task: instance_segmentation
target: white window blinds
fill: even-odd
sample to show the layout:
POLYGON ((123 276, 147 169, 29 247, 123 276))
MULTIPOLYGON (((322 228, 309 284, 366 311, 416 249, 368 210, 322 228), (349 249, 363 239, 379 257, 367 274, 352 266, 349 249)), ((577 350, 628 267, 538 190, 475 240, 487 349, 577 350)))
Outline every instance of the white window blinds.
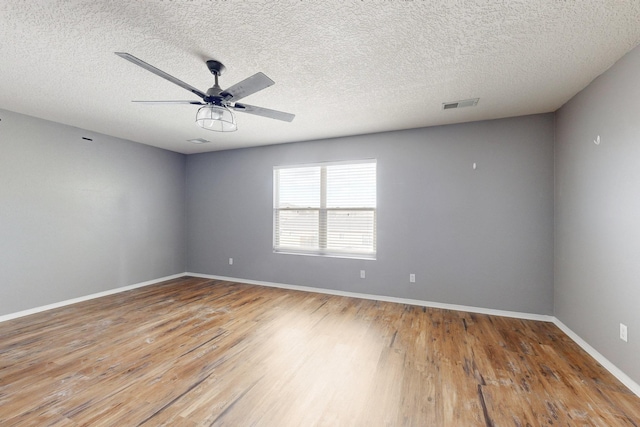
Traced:
POLYGON ((279 252, 287 252, 334 256, 374 258, 376 253, 376 160, 368 160, 359 162, 339 163, 329 163, 289 167, 274 167, 274 251, 279 252))

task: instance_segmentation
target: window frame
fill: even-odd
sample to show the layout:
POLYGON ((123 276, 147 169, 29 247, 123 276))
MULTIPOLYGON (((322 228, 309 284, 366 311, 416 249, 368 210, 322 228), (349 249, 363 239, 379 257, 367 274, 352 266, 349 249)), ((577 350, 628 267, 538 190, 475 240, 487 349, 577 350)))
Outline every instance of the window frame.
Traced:
POLYGON ((273 166, 273 222, 272 226, 273 238, 272 247, 274 253, 281 254, 316 256, 341 258, 375 260, 377 255, 377 159, 364 159, 340 161, 273 166), (327 207, 327 167, 339 165, 355 165, 364 163, 375 164, 375 196, 376 200, 375 207, 367 207, 331 208, 327 207), (360 211, 372 212, 373 221, 372 242, 372 252, 366 251, 331 249, 327 249, 327 237, 330 232, 328 225, 329 212, 360 211), (279 187, 278 170, 299 168, 320 167, 320 207, 288 208, 281 208, 277 206, 280 191, 279 187), (318 249, 301 249, 279 246, 277 227, 278 211, 307 211, 318 212, 318 249))

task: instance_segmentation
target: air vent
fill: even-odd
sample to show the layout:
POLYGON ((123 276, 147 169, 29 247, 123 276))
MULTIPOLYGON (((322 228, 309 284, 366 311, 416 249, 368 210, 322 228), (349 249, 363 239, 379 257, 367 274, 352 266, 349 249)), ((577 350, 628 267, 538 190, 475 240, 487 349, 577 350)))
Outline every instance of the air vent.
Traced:
POLYGON ((186 141, 196 144, 201 144, 210 142, 212 142, 202 138, 195 138, 197 139, 192 139, 186 141))
POLYGON ((476 106, 479 100, 479 98, 473 98, 475 99, 470 99, 451 102, 447 102, 442 104, 443 108, 443 110, 454 109, 476 106))

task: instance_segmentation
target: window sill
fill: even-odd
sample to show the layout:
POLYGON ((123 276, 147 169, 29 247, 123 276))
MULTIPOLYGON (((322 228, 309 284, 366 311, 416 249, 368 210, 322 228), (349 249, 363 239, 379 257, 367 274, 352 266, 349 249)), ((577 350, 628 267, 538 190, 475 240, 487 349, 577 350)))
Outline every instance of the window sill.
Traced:
POLYGON ((330 258, 352 259, 361 260, 376 260, 376 254, 351 254, 347 253, 343 254, 337 253, 326 253, 308 252, 289 250, 275 250, 274 248, 273 253, 277 254, 288 255, 297 255, 330 258))

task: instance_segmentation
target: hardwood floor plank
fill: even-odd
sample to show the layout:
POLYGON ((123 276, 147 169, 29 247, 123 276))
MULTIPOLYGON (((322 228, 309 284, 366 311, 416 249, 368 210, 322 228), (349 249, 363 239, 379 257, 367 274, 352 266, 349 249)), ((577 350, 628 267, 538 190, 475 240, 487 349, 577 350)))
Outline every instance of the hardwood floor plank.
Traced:
POLYGON ((181 278, 0 323, 0 425, 103 426, 169 425, 174 426, 432 426, 640 426, 640 400, 553 324, 531 321, 256 286, 197 278, 181 278))

